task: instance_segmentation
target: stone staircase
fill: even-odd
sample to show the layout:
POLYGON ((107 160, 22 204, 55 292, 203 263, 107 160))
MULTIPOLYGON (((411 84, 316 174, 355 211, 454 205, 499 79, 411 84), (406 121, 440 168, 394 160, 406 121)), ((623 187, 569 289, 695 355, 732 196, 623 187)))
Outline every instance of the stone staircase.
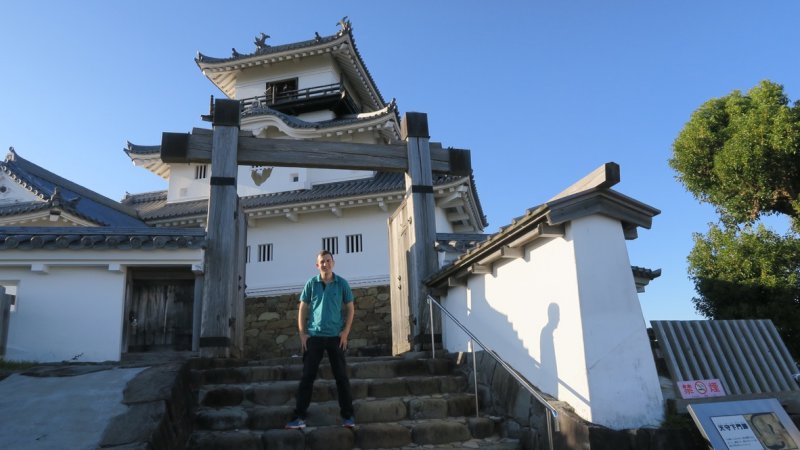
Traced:
POLYGON ((284 430, 284 426, 292 417, 295 393, 302 370, 301 358, 286 358, 251 362, 232 360, 198 360, 190 372, 197 399, 197 406, 194 412, 195 429, 186 448, 191 450, 334 449, 415 448, 472 448, 502 450, 519 448, 519 442, 512 439, 502 439, 497 434, 498 425, 489 418, 475 418, 475 396, 466 392, 468 383, 463 374, 454 371, 454 360, 447 358, 428 359, 425 354, 410 354, 405 357, 349 357, 348 364, 357 427, 353 429, 341 428, 335 385, 327 359, 323 359, 304 430, 284 430))

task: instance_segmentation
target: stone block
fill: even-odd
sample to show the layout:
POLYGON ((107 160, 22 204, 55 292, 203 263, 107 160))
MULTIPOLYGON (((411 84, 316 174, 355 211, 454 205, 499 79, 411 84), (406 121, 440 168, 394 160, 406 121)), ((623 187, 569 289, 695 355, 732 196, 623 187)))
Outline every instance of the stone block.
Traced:
POLYGON ((250 368, 250 376, 249 380, 252 382, 275 381, 284 379, 284 372, 282 366, 255 366, 250 368))
POLYGON ((337 426, 341 424, 341 420, 338 402, 312 403, 308 409, 306 421, 308 425, 313 427, 332 426, 337 426))
POLYGON ((407 419, 407 409, 405 403, 399 399, 387 399, 385 400, 379 400, 355 402, 354 405, 356 423, 392 422, 407 419))
POLYGON ((440 388, 440 392, 444 393, 461 392, 465 391, 467 389, 468 385, 467 379, 465 377, 457 375, 452 375, 438 378, 440 388))
POLYGON ((278 344, 282 344, 288 340, 289 338, 289 336, 285 335, 280 335, 275 338, 275 342, 278 344))
POLYGON ((204 371, 203 376, 205 384, 229 384, 242 383, 246 381, 242 373, 235 368, 212 368, 204 371))
POLYGON ((409 390, 406 381, 402 379, 389 378, 387 379, 378 379, 369 384, 368 391, 368 396, 373 397, 398 397, 407 395, 409 390))
POLYGON ((262 436, 262 441, 265 449, 270 450, 303 450, 306 448, 305 441, 305 437, 303 432, 299 430, 277 430, 267 430, 262 436))
POLYGON ((188 447, 194 450, 224 450, 228 449, 247 450, 264 450, 264 447, 258 434, 248 431, 229 431, 225 432, 202 434, 197 434, 193 436, 192 441, 188 447))
POLYGON ((110 422, 105 429, 101 438, 100 443, 100 447, 108 447, 125 444, 148 441, 150 437, 159 426, 164 419, 166 414, 166 406, 165 402, 160 400, 151 402, 133 404, 128 407, 127 411, 112 418, 110 422))
POLYGON ((354 432, 350 429, 339 427, 324 427, 313 430, 306 435, 306 445, 308 449, 315 450, 336 450, 353 449, 355 442, 354 432))
POLYGON ((426 419, 435 419, 446 418, 448 414, 448 401, 442 398, 412 398, 407 402, 408 413, 408 417, 415 420, 426 419))
POLYGON ((248 418, 249 428, 256 430, 263 430, 279 428, 283 428, 293 417, 293 406, 283 405, 285 406, 255 407, 248 411, 248 418))
POLYGON ((404 426, 398 424, 386 423, 377 423, 373 424, 359 425, 355 431, 355 442, 357 447, 362 449, 385 448, 399 448, 411 444, 411 430, 404 426))
POLYGON ((391 298, 390 297, 389 293, 384 292, 382 293, 377 293, 376 298, 379 301, 387 301, 391 298))
POLYGON ((475 399, 474 395, 466 394, 458 394, 454 395, 451 395, 447 400, 448 415, 453 416, 470 416, 475 415, 476 410, 475 407, 475 399))
POLYGON ((259 314, 258 320, 261 321, 267 321, 279 319, 281 317, 278 313, 270 312, 265 312, 260 315, 259 314))
POLYGON ((241 429, 246 427, 248 419, 247 413, 242 408, 232 408, 227 408, 204 410, 196 412, 196 422, 198 427, 202 429, 213 430, 228 430, 241 429))
POLYGON ((181 364, 169 364, 151 367, 141 372, 128 382, 123 392, 123 403, 128 404, 161 400, 170 400, 172 396, 172 391, 173 387, 177 382, 180 372, 181 364))
POLYGON ((480 417, 471 417, 467 419, 467 424, 470 432, 473 438, 483 439, 492 436, 495 431, 495 422, 491 419, 480 417))
POLYGON ((414 443, 421 445, 435 445, 459 441, 465 441, 471 438, 469 430, 466 424, 456 422, 440 421, 431 421, 414 424, 412 428, 412 439, 414 443))
POLYGON ((245 336, 250 338, 254 338, 259 336, 259 331, 260 330, 251 328, 246 330, 245 331, 245 336))
POLYGON ((426 378, 417 378, 407 379, 406 384, 409 393, 413 395, 428 395, 445 392, 441 388, 441 378, 428 377, 426 378))
POLYGON ((207 392, 203 397, 202 404, 206 406, 214 407, 233 406, 241 404, 244 398, 243 390, 239 387, 222 387, 218 388, 215 388, 207 392))
POLYGON ((247 388, 245 392, 245 396, 248 400, 257 405, 282 405, 286 404, 293 399, 297 388, 296 384, 282 383, 272 383, 265 385, 255 385, 247 388))

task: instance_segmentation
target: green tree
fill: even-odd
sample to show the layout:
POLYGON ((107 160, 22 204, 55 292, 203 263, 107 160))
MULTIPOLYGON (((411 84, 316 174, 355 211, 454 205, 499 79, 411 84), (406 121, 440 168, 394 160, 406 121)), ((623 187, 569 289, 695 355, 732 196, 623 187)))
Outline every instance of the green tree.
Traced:
POLYGON ((724 97, 707 101, 694 113, 673 144, 673 157, 668 164, 679 173, 677 177, 697 199, 715 205, 724 223, 753 223, 765 214, 784 214, 791 217, 794 227, 799 230, 800 204, 800 104, 790 105, 782 86, 768 81, 764 81, 744 95, 737 90, 724 97))
POLYGON ((720 225, 711 225, 707 234, 696 234, 694 247, 688 258, 689 272, 698 295, 693 300, 696 310, 705 317, 716 319, 768 318, 772 320, 795 355, 800 355, 800 212, 800 102, 791 105, 781 85, 764 80, 745 95, 737 91, 720 98, 709 100, 698 108, 676 138, 669 164, 677 173, 677 178, 699 201, 713 204, 720 215, 720 225), (781 236, 757 223, 761 217, 775 214, 788 216, 793 230, 781 236))
POLYGON ((792 235, 781 236, 761 225, 755 227, 747 226, 742 228, 711 225, 707 234, 694 234, 695 245, 689 256, 689 274, 699 295, 693 299, 696 310, 705 317, 717 319, 771 319, 779 330, 785 342, 794 355, 800 355, 800 266, 800 240, 792 235))

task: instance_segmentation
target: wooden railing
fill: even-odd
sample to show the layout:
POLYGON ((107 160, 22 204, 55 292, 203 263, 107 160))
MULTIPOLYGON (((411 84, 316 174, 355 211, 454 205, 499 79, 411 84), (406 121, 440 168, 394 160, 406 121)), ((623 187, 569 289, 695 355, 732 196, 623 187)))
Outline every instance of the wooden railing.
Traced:
POLYGON ((340 94, 345 89, 341 82, 325 85, 293 90, 281 90, 272 85, 268 88, 264 95, 242 99, 243 107, 246 109, 263 105, 270 106, 284 103, 308 100, 318 97, 340 94))

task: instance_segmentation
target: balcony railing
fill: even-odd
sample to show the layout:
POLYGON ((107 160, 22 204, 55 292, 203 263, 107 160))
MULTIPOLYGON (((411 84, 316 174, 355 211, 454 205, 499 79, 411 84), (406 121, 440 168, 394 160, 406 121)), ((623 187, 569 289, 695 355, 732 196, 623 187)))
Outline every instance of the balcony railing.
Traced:
POLYGON ((344 92, 344 86, 340 83, 336 83, 326 85, 311 87, 303 89, 289 90, 280 89, 272 85, 266 90, 264 95, 242 99, 243 106, 245 110, 262 106, 267 106, 281 110, 280 105, 296 104, 329 98, 339 99, 344 92))

